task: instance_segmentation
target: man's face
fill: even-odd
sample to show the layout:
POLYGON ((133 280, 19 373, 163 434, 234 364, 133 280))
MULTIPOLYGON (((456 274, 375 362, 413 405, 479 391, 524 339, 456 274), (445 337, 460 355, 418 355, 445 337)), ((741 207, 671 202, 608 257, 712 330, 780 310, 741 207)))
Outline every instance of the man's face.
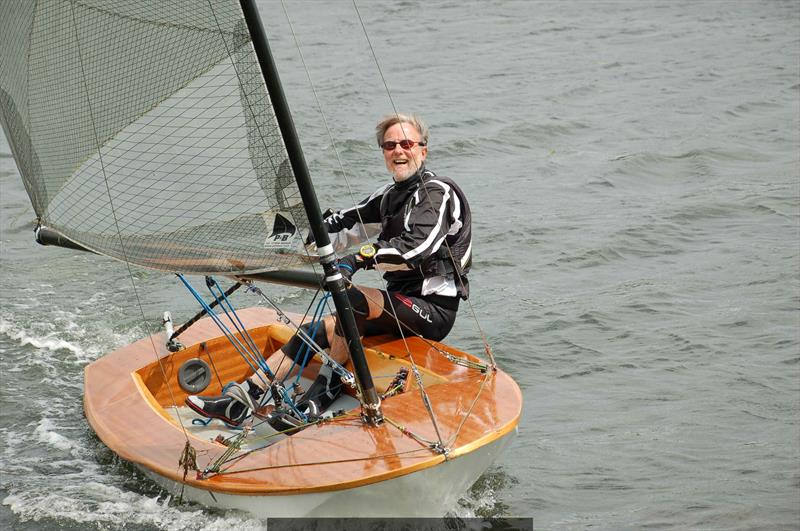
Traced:
POLYGON ((420 134, 413 125, 406 123, 398 123, 388 128, 384 134, 383 142, 392 141, 397 143, 392 150, 383 150, 384 157, 386 166, 396 182, 401 182, 412 176, 421 167, 427 156, 427 146, 421 146, 417 143, 421 140, 420 134), (416 143, 408 149, 403 149, 398 142, 408 139, 416 143))

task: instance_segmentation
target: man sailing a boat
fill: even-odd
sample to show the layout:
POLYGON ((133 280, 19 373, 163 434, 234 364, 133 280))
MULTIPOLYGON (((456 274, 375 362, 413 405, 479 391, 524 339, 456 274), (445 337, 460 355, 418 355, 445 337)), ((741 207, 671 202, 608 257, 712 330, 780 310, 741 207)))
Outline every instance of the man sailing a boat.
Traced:
MULTIPOLYGON (((361 337, 388 334, 397 336, 416 335, 439 342, 450 332, 455 321, 460 299, 466 299, 469 294, 467 275, 471 265, 471 213, 463 192, 451 179, 437 176, 425 166, 428 149, 428 127, 415 115, 391 114, 376 125, 376 139, 393 180, 353 207, 335 212, 325 218, 325 224, 335 249, 339 251, 364 242, 372 235, 378 234, 376 243, 363 245, 357 253, 347 255, 339 260, 339 270, 348 281, 360 269, 376 269, 383 272, 384 290, 351 284, 347 291, 361 337)), ((260 371, 222 396, 190 396, 185 400, 188 406, 205 417, 219 419, 231 425, 240 425, 261 403, 266 391, 264 382, 280 382, 286 377, 303 350, 304 340, 297 334, 266 361, 273 378, 260 371)), ((313 384, 295 406, 309 415, 318 415, 336 399, 341 389, 341 377, 325 363, 313 384)), ((324 334, 317 333, 314 340, 322 349, 330 349, 330 358, 343 365, 349 357, 346 342, 336 323, 336 315, 324 318, 324 334)), ((273 427, 287 429, 286 421, 277 419, 273 427)), ((311 324, 305 324, 300 327, 310 336, 311 324)))

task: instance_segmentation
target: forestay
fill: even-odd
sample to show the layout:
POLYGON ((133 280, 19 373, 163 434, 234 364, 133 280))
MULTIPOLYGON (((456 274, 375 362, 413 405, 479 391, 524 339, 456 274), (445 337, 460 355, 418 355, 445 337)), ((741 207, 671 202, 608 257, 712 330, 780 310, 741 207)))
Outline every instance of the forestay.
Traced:
POLYGON ((293 174, 239 4, 234 0, 79 0, 52 0, 45 2, 0 2, 0 119, 40 223, 94 251, 142 266, 193 273, 240 273, 289 268, 307 261, 302 242, 309 229, 293 174))

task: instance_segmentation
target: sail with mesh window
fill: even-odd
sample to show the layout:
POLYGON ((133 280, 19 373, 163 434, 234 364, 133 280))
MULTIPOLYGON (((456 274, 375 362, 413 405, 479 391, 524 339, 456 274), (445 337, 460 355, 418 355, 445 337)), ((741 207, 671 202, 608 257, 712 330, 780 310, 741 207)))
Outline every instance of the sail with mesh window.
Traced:
POLYGON ((0 2, 0 120, 40 223, 88 249, 142 266, 177 272, 200 273, 244 273, 290 268, 309 261, 302 244, 308 232, 308 223, 271 103, 240 6, 235 0, 50 0, 46 2, 0 2))

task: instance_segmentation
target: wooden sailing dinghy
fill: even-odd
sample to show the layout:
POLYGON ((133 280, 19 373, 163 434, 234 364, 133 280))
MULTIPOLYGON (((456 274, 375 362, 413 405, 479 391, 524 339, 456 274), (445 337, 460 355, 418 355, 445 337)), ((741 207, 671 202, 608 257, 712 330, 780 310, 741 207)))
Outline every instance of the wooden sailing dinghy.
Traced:
MULTIPOLYGON (((488 362, 450 347, 416 337, 373 337, 360 344, 350 308, 269 47, 252 1, 214 0, 203 2, 57 0, 37 3, 3 2, 0 6, 0 119, 39 221, 38 241, 91 251, 133 264, 174 273, 227 276, 244 283, 265 280, 328 290, 350 343, 351 362, 341 370, 354 384, 331 406, 329 414, 316 417, 300 430, 279 433, 255 417, 238 430, 216 421, 204 424, 182 403, 189 393, 220 394, 227 383, 242 380, 254 371, 240 347, 245 344, 254 357, 267 356, 290 338, 301 319, 261 307, 199 321, 180 332, 180 349, 171 330, 140 340, 87 366, 85 376, 84 410, 91 427, 109 448, 173 492, 208 506, 241 509, 262 516, 438 515, 447 510, 493 461, 517 430, 522 396, 516 383, 496 366, 487 346, 488 362), (302 242, 311 231, 320 249, 322 275, 293 271, 310 259, 302 242), (185 374, 200 367, 199 384, 185 374)), ((302 371, 307 383, 326 359, 322 352, 302 371)))
MULTIPOLYGON (((263 517, 288 516, 381 516, 442 515, 475 482, 508 443, 517 426, 521 401, 519 389, 503 371, 488 373, 454 364, 437 350, 418 339, 408 339, 445 442, 449 442, 447 456, 405 434, 400 427, 433 441, 437 438, 419 394, 411 385, 406 391, 381 402, 386 421, 374 428, 364 423, 358 414, 358 402, 349 396, 355 411, 272 442, 269 427, 256 428, 241 453, 257 448, 232 464, 222 473, 199 479, 193 471, 185 478, 177 460, 186 441, 172 404, 181 402, 188 394, 177 384, 177 370, 187 360, 197 357, 215 365, 222 382, 241 379, 248 374, 248 366, 208 319, 190 328, 183 340, 191 345, 174 354, 161 347, 160 356, 167 375, 166 383, 159 364, 153 360, 151 340, 144 339, 100 359, 85 368, 85 410, 91 426, 106 445, 123 458, 140 466, 149 476, 173 491, 185 485, 184 496, 207 506, 243 509, 263 517)), ((381 337, 368 339, 365 346, 370 368, 375 375, 394 374, 398 368, 409 367, 408 352, 400 339, 381 337)), ((260 349, 268 353, 288 339, 293 332, 276 321, 274 312, 260 307, 240 312, 260 349)), ((181 419, 197 452, 197 466, 202 471, 227 449, 210 439, 221 433, 230 436, 220 422, 209 428, 190 424, 194 416, 186 407, 180 409, 181 419)), ((435 344, 452 355, 480 361, 455 349, 435 344)), ((206 392, 219 394, 221 389, 215 377, 206 392)), ((376 379, 381 394, 389 380, 376 379)), ((164 334, 154 337, 157 345, 164 345, 164 334)))

